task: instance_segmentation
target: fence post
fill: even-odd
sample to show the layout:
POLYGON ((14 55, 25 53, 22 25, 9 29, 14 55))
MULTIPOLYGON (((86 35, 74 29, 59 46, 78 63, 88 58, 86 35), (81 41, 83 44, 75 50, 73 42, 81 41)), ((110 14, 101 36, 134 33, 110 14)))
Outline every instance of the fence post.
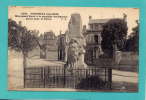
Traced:
POLYGON ((63 85, 65 86, 63 86, 65 89, 66 81, 66 69, 65 64, 63 69, 64 71, 63 75, 64 73, 64 80, 63 85))
POLYGON ((106 67, 104 68, 105 72, 105 83, 107 86, 107 68, 106 67))
MULTIPOLYGON (((42 72, 43 77, 43 81, 44 89, 46 86, 46 79, 45 81, 46 77, 46 74, 45 67, 42 67, 43 73, 42 72)), ((47 66, 46 68, 48 69, 47 66)))
POLYGON ((26 71, 26 68, 24 68, 24 77, 23 75, 24 79, 24 88, 26 88, 26 83, 25 85, 26 81, 25 79, 27 79, 25 77, 26 73, 25 69, 26 71))
POLYGON ((109 89, 112 89, 112 68, 110 66, 108 69, 108 77, 109 89))

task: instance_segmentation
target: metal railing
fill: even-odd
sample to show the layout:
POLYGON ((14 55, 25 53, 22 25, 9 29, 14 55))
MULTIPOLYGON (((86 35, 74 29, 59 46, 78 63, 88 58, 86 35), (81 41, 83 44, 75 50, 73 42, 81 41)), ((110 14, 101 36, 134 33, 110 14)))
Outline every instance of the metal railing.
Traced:
POLYGON ((58 66, 54 67, 51 67, 47 66, 49 67, 25 68, 24 71, 24 87, 27 88, 65 88, 82 89, 88 90, 105 89, 111 89, 112 81, 112 69, 109 67, 102 67, 98 68, 96 67, 77 69, 69 69, 62 67, 58 66))

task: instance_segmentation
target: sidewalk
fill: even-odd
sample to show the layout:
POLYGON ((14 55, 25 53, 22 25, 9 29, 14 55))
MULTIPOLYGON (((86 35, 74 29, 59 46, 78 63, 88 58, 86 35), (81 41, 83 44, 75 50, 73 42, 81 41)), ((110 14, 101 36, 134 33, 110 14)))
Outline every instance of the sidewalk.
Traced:
POLYGON ((123 90, 130 91, 138 91, 138 73, 134 72, 121 71, 117 70, 113 70, 112 80, 113 84, 112 82, 112 88, 116 90, 125 91, 123 90))

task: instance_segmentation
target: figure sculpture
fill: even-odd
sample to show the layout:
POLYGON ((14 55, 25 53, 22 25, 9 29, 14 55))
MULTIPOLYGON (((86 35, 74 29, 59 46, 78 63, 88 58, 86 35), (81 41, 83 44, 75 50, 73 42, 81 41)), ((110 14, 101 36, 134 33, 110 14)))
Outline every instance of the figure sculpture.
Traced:
POLYGON ((67 56, 68 60, 67 58, 67 63, 68 69, 73 69, 77 67, 78 66, 79 54, 79 46, 77 41, 73 39, 69 42, 69 48, 68 49, 67 56))
POLYGON ((82 23, 81 19, 80 14, 74 13, 76 14, 72 14, 71 17, 70 21, 69 22, 68 29, 68 33, 66 34, 69 39, 69 41, 67 53, 67 64, 66 64, 69 70, 70 69, 79 69, 86 68, 87 66, 84 61, 85 48, 84 50, 84 48, 86 43, 83 35, 82 34, 82 23))

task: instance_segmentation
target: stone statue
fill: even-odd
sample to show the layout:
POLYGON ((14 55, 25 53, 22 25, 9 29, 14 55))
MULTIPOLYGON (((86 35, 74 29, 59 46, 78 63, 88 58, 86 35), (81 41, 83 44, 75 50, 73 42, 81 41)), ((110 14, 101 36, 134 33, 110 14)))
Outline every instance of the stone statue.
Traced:
POLYGON ((73 39, 71 39, 69 43, 69 45, 67 53, 67 65, 68 69, 72 69, 77 68, 78 64, 79 56, 79 45, 77 41, 73 39))
POLYGON ((74 13, 76 14, 72 14, 68 25, 68 33, 67 33, 69 40, 69 45, 67 53, 67 64, 69 67, 70 68, 86 68, 87 66, 84 61, 85 48, 84 50, 84 48, 86 44, 85 39, 82 33, 82 23, 80 14, 74 13))

